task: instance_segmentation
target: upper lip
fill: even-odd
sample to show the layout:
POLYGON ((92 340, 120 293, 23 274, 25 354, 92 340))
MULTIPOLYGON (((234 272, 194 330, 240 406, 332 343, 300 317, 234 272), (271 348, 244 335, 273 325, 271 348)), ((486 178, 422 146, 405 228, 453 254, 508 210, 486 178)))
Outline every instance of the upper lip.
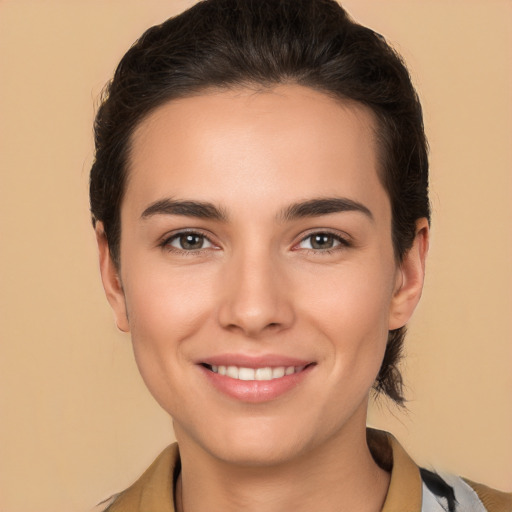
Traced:
POLYGON ((269 354, 256 356, 252 355, 229 353, 216 355, 199 360, 197 364, 202 364, 218 366, 233 366, 251 368, 278 367, 288 367, 292 366, 297 367, 309 365, 315 361, 275 354, 269 354))

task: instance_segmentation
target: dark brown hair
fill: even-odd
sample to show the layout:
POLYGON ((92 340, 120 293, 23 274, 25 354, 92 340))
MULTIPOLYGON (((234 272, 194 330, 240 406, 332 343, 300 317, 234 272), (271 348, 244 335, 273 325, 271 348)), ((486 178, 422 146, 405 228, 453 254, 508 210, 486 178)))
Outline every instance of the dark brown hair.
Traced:
MULTIPOLYGON (((96 153, 90 176, 90 196, 93 225, 97 220, 103 223, 112 259, 117 266, 121 264, 119 250, 121 233, 120 210, 126 183, 132 133, 137 125, 156 108, 173 99, 194 95, 209 89, 229 89, 248 86, 271 87, 278 84, 291 83, 309 87, 341 100, 355 101, 368 107, 376 118, 381 180, 390 198, 392 213, 392 239, 396 257, 399 262, 414 242, 417 219, 429 218, 427 141, 424 132, 421 106, 407 70, 400 57, 379 34, 354 22, 335 0, 204 0, 181 14, 147 30, 123 57, 105 90, 95 123, 96 153)), ((405 331, 405 327, 390 332, 382 366, 374 386, 376 391, 385 393, 398 404, 404 404, 402 380, 398 367, 405 331)))

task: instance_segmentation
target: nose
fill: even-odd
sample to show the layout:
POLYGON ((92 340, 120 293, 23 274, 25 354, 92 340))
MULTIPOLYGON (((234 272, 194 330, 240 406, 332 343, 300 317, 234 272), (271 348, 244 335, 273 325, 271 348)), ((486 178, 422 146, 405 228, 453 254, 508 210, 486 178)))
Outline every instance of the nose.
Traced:
POLYGON ((222 327, 231 331, 238 331, 251 338, 258 338, 268 332, 278 332, 290 327, 294 321, 294 310, 292 304, 292 292, 286 281, 285 274, 279 264, 269 256, 260 253, 249 256, 240 255, 232 259, 226 266, 222 275, 221 292, 222 297, 218 313, 219 321, 222 327))

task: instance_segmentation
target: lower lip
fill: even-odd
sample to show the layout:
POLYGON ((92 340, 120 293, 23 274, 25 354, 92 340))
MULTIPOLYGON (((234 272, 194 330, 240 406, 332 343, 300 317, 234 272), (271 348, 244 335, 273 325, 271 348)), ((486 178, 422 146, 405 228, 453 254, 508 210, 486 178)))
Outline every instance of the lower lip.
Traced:
POLYGON ((300 372, 270 380, 262 381, 253 380, 247 381, 236 379, 216 373, 208 369, 203 366, 199 366, 210 383, 219 391, 228 396, 244 402, 255 403, 265 402, 277 399, 293 389, 301 383, 310 373, 315 365, 309 365, 300 372))

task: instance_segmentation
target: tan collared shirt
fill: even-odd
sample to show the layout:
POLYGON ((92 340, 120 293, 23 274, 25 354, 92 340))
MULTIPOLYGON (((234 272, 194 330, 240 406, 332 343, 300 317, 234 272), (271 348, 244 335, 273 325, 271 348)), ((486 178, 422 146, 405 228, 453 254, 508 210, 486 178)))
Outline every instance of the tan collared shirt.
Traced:
MULTIPOLYGON (((391 434, 368 428, 368 443, 373 456, 379 465, 391 473, 390 484, 382 512, 512 512, 512 493, 503 493, 452 475, 440 476, 420 469, 391 434), (441 488, 449 489, 448 498, 431 484, 432 479, 442 482, 441 488), (449 499, 453 491, 454 500, 449 499)), ((165 449, 137 481, 129 488, 101 505, 97 510, 104 510, 108 512, 175 512, 174 501, 174 489, 180 466, 178 445, 174 443, 165 449)))

